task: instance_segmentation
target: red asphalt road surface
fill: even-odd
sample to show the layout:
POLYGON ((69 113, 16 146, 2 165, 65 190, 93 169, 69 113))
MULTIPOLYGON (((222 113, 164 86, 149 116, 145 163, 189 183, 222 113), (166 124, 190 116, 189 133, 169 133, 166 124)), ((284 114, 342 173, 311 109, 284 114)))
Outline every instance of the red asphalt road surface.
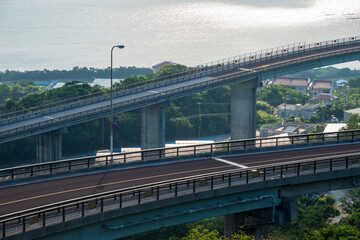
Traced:
MULTIPOLYGON (((41 182, 27 184, 0 189, 0 216, 32 208, 75 198, 113 190, 118 190, 129 187, 192 176, 201 174, 217 172, 227 170, 236 169, 239 167, 212 159, 202 159, 182 162, 177 162, 160 165, 142 167, 97 173, 52 180, 45 180, 41 182)), ((250 167, 312 158, 350 153, 357 153, 360 149, 360 143, 335 146, 319 147, 313 148, 262 153, 242 155, 222 158, 235 163, 250 167)))

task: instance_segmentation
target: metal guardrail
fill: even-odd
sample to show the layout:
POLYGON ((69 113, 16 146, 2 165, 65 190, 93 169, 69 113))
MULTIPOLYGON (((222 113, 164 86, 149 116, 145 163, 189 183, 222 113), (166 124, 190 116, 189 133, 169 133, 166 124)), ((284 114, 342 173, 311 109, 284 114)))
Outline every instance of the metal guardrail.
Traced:
MULTIPOLYGON (((307 56, 308 50, 304 49, 303 52, 299 52, 296 54, 303 54, 306 56, 293 60, 285 60, 279 63, 269 64, 265 66, 257 67, 255 72, 243 72, 231 74, 221 77, 214 78, 209 80, 174 89, 156 93, 150 94, 146 96, 124 101, 113 105, 114 108, 139 104, 143 102, 155 101, 165 96, 177 94, 190 89, 193 91, 204 86, 208 86, 215 85, 221 82, 226 82, 232 79, 243 77, 255 77, 261 72, 296 64, 303 62, 326 58, 328 57, 342 55, 360 51, 360 46, 344 50, 337 50, 327 53, 322 53, 320 52, 314 56, 307 56)), ((56 125, 60 121, 73 120, 85 115, 94 114, 106 111, 110 109, 109 105, 97 108, 61 117, 47 120, 22 127, 20 127, 10 130, 0 132, 0 137, 13 134, 19 131, 24 131, 30 129, 40 128, 46 125, 51 126, 51 124, 56 125)), ((212 74, 219 73, 218 68, 205 74, 201 73, 196 74, 194 76, 188 76, 183 78, 184 81, 193 78, 198 78, 207 76, 212 74)), ((180 79, 176 79, 168 82, 157 83, 158 87, 175 83, 180 79)), ((259 63, 263 60, 254 58, 251 63, 254 65, 259 63)), ((133 93, 144 91, 144 89, 137 88, 139 89, 127 90, 133 93)), ((233 68, 229 66, 222 66, 223 72, 233 68)), ((360 44, 360 39, 356 41, 360 44)), ((118 96, 125 93, 121 92, 118 96)), ((270 55, 269 59, 271 59, 270 55)))
POLYGON ((182 146, 178 147, 152 149, 133 152, 117 153, 100 156, 93 156, 35 164, 21 166, 4 169, 0 169, 0 183, 16 179, 26 178, 59 173, 77 171, 85 169, 109 166, 118 166, 122 164, 148 161, 152 160, 167 159, 200 155, 212 156, 212 155, 231 152, 237 152, 264 148, 292 146, 307 144, 326 143, 348 141, 354 142, 360 139, 360 130, 349 130, 349 131, 326 133, 320 133, 301 135, 264 138, 257 139, 235 140, 206 144, 182 146))
MULTIPOLYGON (((34 230, 44 228, 48 226, 82 218, 93 215, 124 208, 135 206, 167 199, 172 199, 201 192, 227 188, 238 186, 299 176, 310 175, 347 169, 359 168, 360 153, 355 153, 327 157, 313 158, 304 160, 258 166, 245 169, 239 169, 223 171, 158 182, 101 193, 60 202, 40 207, 1 216, 0 219, 0 237, 4 238, 34 230)), ((127 228, 124 223, 123 228, 127 228)))
MULTIPOLYGON (((290 57, 299 53, 319 51, 327 49, 336 48, 354 44, 360 43, 360 36, 351 37, 309 44, 301 43, 283 46, 246 54, 231 58, 219 60, 215 62, 208 63, 203 66, 195 68, 197 73, 195 74, 191 71, 176 74, 139 83, 123 86, 115 97, 127 95, 136 92, 143 91, 144 88, 149 89, 157 87, 159 83, 169 82, 165 85, 197 78, 198 74, 203 75, 208 75, 247 65, 281 58, 290 57)), ((110 97, 107 95, 93 98, 97 95, 86 95, 72 100, 70 99, 71 104, 68 100, 54 104, 61 104, 51 110, 43 111, 36 111, 31 114, 24 113, 26 110, 15 113, 10 113, 0 117, 1 118, 5 118, 5 120, 0 121, 0 125, 3 125, 12 122, 38 116, 45 114, 69 109, 91 103, 102 101, 110 97)), ((55 105, 51 104, 49 105, 45 105, 45 108, 50 107, 55 105)), ((44 107, 40 106, 39 108, 43 109, 44 107)))

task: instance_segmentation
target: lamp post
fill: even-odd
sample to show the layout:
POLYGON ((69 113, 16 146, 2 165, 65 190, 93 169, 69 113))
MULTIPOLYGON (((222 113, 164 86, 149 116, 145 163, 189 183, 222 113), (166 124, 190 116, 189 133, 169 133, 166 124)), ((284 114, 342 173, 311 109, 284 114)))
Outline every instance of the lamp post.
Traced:
POLYGON ((112 155, 113 153, 113 130, 114 132, 113 125, 113 86, 112 75, 113 57, 113 49, 116 48, 123 49, 124 47, 124 45, 116 45, 111 48, 111 65, 110 74, 111 84, 110 91, 111 89, 110 104, 110 113, 111 117, 110 130, 110 151, 112 155))
POLYGON ((198 106, 198 113, 199 119, 198 134, 198 138, 200 138, 200 134, 201 124, 201 110, 200 105, 201 107, 201 102, 197 102, 198 106))

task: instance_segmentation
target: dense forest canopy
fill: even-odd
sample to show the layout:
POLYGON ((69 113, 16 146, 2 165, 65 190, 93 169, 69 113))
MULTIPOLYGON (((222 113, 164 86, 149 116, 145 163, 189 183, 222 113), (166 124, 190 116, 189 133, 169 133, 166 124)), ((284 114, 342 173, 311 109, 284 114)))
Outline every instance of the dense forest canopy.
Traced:
POLYGON ((348 68, 337 68, 330 66, 332 67, 328 67, 313 69, 309 70, 291 74, 286 76, 297 77, 308 77, 311 79, 338 79, 343 78, 348 79, 348 78, 360 76, 360 70, 356 70, 356 69, 352 70, 348 68))
MULTIPOLYGON (((4 71, 5 72, 0 71, 0 82, 22 81, 25 80, 39 81, 41 80, 45 81, 66 79, 79 80, 99 78, 110 78, 110 67, 103 69, 94 68, 80 67, 77 66, 70 70, 51 70, 43 69, 45 70, 21 71, 13 71, 8 70, 4 71)), ((147 75, 153 71, 149 68, 125 67, 119 67, 117 68, 113 68, 113 78, 118 78, 123 79, 129 77, 133 75, 147 75)))

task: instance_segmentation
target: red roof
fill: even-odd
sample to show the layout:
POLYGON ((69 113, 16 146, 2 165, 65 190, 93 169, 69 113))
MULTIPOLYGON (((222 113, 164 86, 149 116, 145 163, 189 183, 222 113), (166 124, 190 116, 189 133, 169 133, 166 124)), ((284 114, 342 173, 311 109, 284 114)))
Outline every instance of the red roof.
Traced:
POLYGON ((334 100, 334 97, 328 94, 320 94, 315 97, 315 98, 319 100, 326 100, 330 101, 334 100))
POLYGON ((282 84, 286 86, 301 86, 306 87, 308 83, 308 78, 292 78, 278 77, 280 78, 275 78, 273 82, 274 85, 278 85, 282 84))
POLYGON ((173 65, 177 65, 176 63, 169 61, 164 61, 160 63, 153 66, 152 67, 153 69, 157 69, 159 70, 164 67, 166 66, 173 65))
POLYGON ((333 81, 329 80, 324 81, 314 80, 314 83, 313 88, 320 89, 331 89, 331 86, 332 82, 333 81))

